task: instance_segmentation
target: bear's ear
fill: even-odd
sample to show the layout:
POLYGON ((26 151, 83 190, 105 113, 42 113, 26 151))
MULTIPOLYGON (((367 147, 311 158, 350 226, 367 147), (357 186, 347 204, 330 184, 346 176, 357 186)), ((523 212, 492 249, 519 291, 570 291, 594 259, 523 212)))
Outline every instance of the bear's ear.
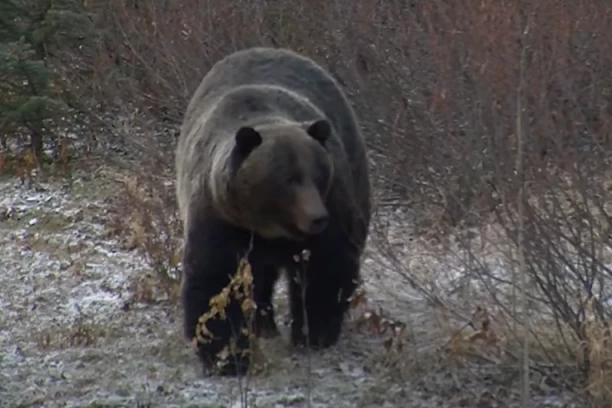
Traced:
POLYGON ((250 127, 241 127, 237 132, 235 136, 235 141, 236 145, 235 147, 236 151, 242 155, 248 155, 254 149, 262 143, 262 138, 259 132, 257 132, 254 128, 250 127))
POLYGON ((306 132, 316 140, 322 144, 325 144, 331 133, 331 126, 329 122, 325 119, 320 119, 305 125, 306 132))

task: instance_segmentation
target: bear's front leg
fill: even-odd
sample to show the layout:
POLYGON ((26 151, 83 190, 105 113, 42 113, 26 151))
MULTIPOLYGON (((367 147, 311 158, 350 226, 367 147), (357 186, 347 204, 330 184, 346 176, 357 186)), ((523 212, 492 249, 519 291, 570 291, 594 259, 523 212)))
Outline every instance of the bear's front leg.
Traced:
POLYGON ((255 321, 255 332, 256 336, 264 338, 273 338, 279 336, 280 333, 275 322, 275 312, 273 304, 273 297, 275 284, 279 276, 278 268, 273 265, 259 265, 255 262, 252 266, 252 270, 254 275, 254 296, 257 307, 255 321))
POLYGON ((212 234, 210 227, 200 225, 199 228, 191 227, 186 242, 183 260, 184 270, 181 295, 184 312, 184 330, 186 338, 191 342, 196 336, 199 340, 195 342, 197 353, 206 370, 211 369, 221 375, 241 375, 247 373, 250 363, 250 343, 244 314, 238 301, 230 294, 230 301, 225 308, 225 317, 216 315, 205 322, 206 333, 199 331, 199 321, 202 316, 211 310, 209 303, 211 299, 223 291, 237 271, 240 245, 233 241, 227 241, 221 229, 212 234))
POLYGON ((333 345, 338 341, 348 306, 348 300, 357 287, 359 276, 359 259, 355 252, 349 250, 341 251, 337 242, 333 248, 337 252, 329 253, 321 247, 313 250, 306 265, 298 266, 298 270, 290 276, 290 295, 292 319, 291 333, 293 345, 305 346, 308 338, 308 346, 315 348, 325 348, 333 345), (304 335, 307 328, 308 337, 304 335), (304 322, 308 324, 306 328, 304 322))

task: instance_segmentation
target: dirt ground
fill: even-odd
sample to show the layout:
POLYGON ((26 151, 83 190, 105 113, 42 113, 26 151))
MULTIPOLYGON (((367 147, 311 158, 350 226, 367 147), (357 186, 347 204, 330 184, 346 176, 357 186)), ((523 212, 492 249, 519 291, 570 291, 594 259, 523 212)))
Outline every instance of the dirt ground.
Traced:
MULTIPOLYGON (((372 255, 363 262, 368 292, 390 315, 406 324, 404 347, 395 357, 385 353, 385 337, 358 330, 354 319, 348 321, 341 343, 327 351, 305 354, 289 350, 286 327, 283 323, 287 310, 284 285, 280 284, 277 297, 283 337, 261 344, 269 365, 265 372, 244 380, 203 376, 194 354, 183 342, 179 307, 157 284, 152 286, 150 300, 134 302, 134 284, 153 272, 140 252, 126 249, 108 231, 112 209, 111 199, 117 190, 103 170, 75 173, 72 185, 63 180, 41 182, 31 187, 21 185, 18 179, 3 177, 0 183, 0 407, 265 407, 509 407, 518 406, 518 379, 511 375, 506 376, 498 363, 449 367, 440 362, 435 350, 448 339, 428 335, 429 307, 417 295, 394 283, 372 255), (390 299, 386 294, 389 290, 401 295, 390 299)), ((578 407, 573 396, 550 389, 541 389, 533 395, 534 407, 578 407)))

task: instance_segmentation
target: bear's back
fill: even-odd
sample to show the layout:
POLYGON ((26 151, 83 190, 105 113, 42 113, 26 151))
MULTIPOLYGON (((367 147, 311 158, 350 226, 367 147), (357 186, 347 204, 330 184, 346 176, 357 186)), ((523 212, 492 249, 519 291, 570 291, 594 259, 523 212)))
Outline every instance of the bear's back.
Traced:
POLYGON ((196 91, 188 106, 184 123, 191 123, 210 108, 222 96, 244 86, 278 86, 305 98, 325 115, 337 130, 349 157, 349 161, 361 160, 350 156, 360 153, 351 150, 360 150, 354 139, 361 137, 357 124, 356 116, 338 84, 326 71, 312 60, 287 49, 277 49, 261 47, 255 47, 236 52, 227 56, 215 64, 207 74, 196 91))

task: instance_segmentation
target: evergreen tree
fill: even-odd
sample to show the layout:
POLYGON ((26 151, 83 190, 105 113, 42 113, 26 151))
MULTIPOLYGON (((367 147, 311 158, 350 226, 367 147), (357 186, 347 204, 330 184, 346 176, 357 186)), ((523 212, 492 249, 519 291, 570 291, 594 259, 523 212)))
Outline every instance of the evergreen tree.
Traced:
POLYGON ((21 129, 27 129, 30 137, 30 144, 37 156, 42 159, 43 147, 43 137, 50 132, 50 126, 57 115, 66 111, 67 106, 53 90, 51 71, 47 65, 47 57, 51 48, 63 45, 65 40, 81 39, 90 20, 76 2, 51 0, 0 0, 0 137, 5 148, 8 137, 21 129))

